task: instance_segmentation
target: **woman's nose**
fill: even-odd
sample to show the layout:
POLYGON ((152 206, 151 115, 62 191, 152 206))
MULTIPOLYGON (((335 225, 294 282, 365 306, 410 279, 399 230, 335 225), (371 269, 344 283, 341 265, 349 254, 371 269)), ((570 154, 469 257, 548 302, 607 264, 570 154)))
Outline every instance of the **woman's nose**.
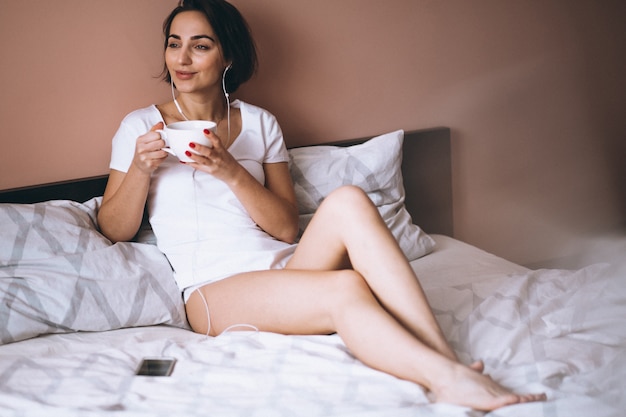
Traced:
POLYGON ((191 63, 191 55, 189 51, 185 48, 181 48, 178 55, 177 59, 180 64, 187 64, 191 63))

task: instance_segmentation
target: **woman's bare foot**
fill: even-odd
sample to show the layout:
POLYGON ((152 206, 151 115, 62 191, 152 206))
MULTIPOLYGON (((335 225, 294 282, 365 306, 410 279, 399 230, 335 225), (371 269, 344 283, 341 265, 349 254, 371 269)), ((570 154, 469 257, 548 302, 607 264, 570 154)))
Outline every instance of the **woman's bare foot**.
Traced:
POLYGON ((505 406, 520 403, 546 400, 546 394, 532 394, 518 395, 499 385, 488 376, 483 374, 484 366, 481 360, 467 367, 463 365, 457 365, 448 380, 444 375, 431 390, 435 397, 437 402, 451 403, 483 411, 490 411, 505 406))

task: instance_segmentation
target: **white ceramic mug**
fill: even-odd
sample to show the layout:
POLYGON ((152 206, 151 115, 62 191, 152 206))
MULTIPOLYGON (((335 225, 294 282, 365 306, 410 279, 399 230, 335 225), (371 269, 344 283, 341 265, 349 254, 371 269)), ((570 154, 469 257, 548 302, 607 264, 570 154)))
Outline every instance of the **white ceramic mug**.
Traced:
POLYGON ((210 142, 204 133, 205 128, 214 132, 217 124, 211 121, 197 120, 189 120, 174 123, 167 125, 164 129, 156 130, 165 142, 167 146, 161 149, 175 156, 182 162, 194 162, 192 159, 186 156, 185 152, 188 151, 195 153, 189 146, 190 141, 206 146, 211 146, 210 142))

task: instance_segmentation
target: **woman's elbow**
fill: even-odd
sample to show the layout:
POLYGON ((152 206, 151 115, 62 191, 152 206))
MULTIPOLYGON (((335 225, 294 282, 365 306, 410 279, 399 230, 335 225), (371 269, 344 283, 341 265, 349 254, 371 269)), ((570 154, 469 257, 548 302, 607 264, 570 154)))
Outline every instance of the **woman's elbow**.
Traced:
POLYGON ((294 227, 284 231, 283 236, 281 240, 287 243, 291 244, 295 243, 299 230, 298 226, 297 225, 294 227))
POLYGON ((295 213, 291 213, 288 220, 283 222, 281 227, 278 231, 274 236, 276 238, 284 242, 291 244, 295 243, 297 237, 299 233, 299 229, 298 214, 296 209, 295 213))
POLYGON ((119 233, 119 231, 109 229, 100 225, 99 230, 101 234, 114 244, 120 242, 130 241, 135 235, 129 235, 125 233, 119 233))
POLYGON ((101 234, 113 243, 129 241, 135 238, 136 232, 130 232, 115 225, 114 221, 107 220, 107 218, 103 216, 98 215, 98 228, 101 234))

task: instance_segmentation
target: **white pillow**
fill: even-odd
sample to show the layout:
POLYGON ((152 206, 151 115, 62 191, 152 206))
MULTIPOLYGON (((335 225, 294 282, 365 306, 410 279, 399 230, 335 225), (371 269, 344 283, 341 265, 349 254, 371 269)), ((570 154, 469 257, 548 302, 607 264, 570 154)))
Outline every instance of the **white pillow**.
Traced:
POLYGON ((404 131, 400 130, 373 138, 361 144, 344 147, 334 146, 312 146, 290 149, 290 171, 293 179, 300 212, 300 230, 304 230, 322 201, 330 192, 343 185, 356 185, 363 189, 374 203, 407 257, 411 261, 432 252, 435 244, 434 240, 413 223, 404 205, 405 193, 401 170, 404 131))
POLYGON ((0 338, 0 345, 35 337, 41 334, 83 331, 102 331, 120 328, 164 324, 188 328, 183 302, 168 261, 156 246, 130 242, 121 242, 113 244, 97 231, 96 216, 101 196, 83 203, 64 200, 50 201, 33 204, 0 204, 0 338))

